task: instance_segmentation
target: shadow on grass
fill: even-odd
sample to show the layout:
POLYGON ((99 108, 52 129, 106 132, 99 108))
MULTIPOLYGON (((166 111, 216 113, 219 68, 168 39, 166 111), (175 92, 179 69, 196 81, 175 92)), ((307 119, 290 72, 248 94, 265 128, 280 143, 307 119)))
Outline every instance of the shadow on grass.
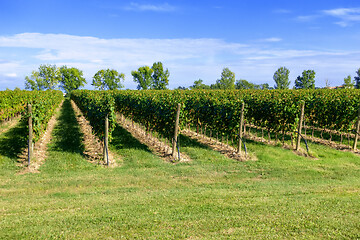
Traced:
POLYGON ((53 133, 54 139, 53 143, 50 147, 51 150, 56 151, 65 152, 78 153, 82 154, 85 149, 84 145, 82 141, 83 135, 76 119, 75 113, 72 107, 69 99, 66 99, 63 104, 58 121, 53 133))
POLYGON ((116 126, 112 134, 113 138, 111 142, 111 146, 112 145, 117 149, 137 149, 142 150, 147 152, 151 152, 149 148, 145 145, 140 142, 135 138, 126 130, 123 128, 118 124, 116 124, 116 126))
POLYGON ((26 123, 20 121, 15 127, 6 132, 1 135, 0 136, 0 155, 5 156, 11 158, 17 158, 17 156, 21 153, 22 149, 23 149, 27 147, 27 130, 26 123))
MULTIPOLYGON (((245 138, 245 140, 244 140, 246 144, 251 144, 261 146, 269 146, 269 144, 263 142, 257 141, 251 139, 245 138)), ((280 141, 278 142, 282 144, 280 141)))
POLYGON ((210 147, 195 140, 190 138, 187 136, 180 134, 179 137, 179 141, 180 147, 189 147, 205 149, 210 150, 212 149, 210 147))

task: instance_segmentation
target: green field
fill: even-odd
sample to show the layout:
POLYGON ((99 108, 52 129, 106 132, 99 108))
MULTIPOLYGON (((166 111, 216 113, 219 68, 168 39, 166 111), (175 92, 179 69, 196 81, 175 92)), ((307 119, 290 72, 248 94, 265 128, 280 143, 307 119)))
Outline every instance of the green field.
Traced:
POLYGON ((111 149, 122 157, 117 168, 108 168, 94 165, 86 161, 83 155, 82 136, 69 103, 66 100, 58 116, 58 123, 53 133, 53 139, 49 147, 49 157, 40 169, 40 173, 30 173, 19 175, 20 168, 16 162, 16 155, 26 143, 17 135, 23 131, 23 126, 19 125, 0 135, 0 239, 267 239, 360 239, 360 156, 318 145, 310 144, 310 149, 318 158, 307 158, 299 156, 289 150, 248 141, 246 146, 257 157, 257 161, 238 162, 224 157, 220 154, 183 136, 180 138, 181 150, 191 157, 192 161, 185 163, 171 164, 152 154, 148 148, 140 143, 118 125, 114 131, 111 149))

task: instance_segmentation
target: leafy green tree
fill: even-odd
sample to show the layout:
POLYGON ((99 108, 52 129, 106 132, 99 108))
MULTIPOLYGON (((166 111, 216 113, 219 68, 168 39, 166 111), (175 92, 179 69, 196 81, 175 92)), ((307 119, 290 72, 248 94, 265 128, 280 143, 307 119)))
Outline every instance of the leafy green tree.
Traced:
POLYGON ((60 69, 54 65, 40 65, 39 70, 39 76, 44 80, 45 86, 48 89, 55 89, 57 88, 61 77, 60 76, 60 69))
POLYGON ((235 86, 236 89, 260 89, 260 86, 256 84, 255 84, 243 79, 239 79, 241 80, 237 80, 235 86))
POLYGON ((330 83, 328 79, 325 79, 325 88, 330 88, 330 83))
POLYGON ((28 76, 25 77, 25 89, 36 90, 45 90, 45 87, 43 81, 39 76, 39 72, 35 71, 32 71, 32 73, 30 77, 28 76))
POLYGON ((204 84, 202 79, 198 79, 200 80, 195 80, 193 85, 191 86, 190 87, 191 90, 198 89, 210 89, 210 86, 205 84, 204 84))
POLYGON ((103 90, 109 90, 120 89, 124 87, 120 82, 125 80, 125 74, 123 73, 118 73, 116 70, 112 69, 102 69, 104 70, 100 70, 93 76, 93 80, 92 84, 96 89, 103 90))
POLYGON ((274 88, 270 87, 268 83, 260 84, 259 85, 257 84, 252 83, 246 80, 240 79, 241 80, 237 80, 235 86, 236 89, 250 89, 267 90, 272 89, 274 88))
POLYGON ((175 89, 180 90, 187 90, 187 88, 182 86, 179 86, 175 89))
POLYGON ((61 74, 60 86, 66 93, 70 93, 72 91, 77 89, 85 84, 86 82, 85 78, 83 78, 83 72, 80 70, 76 68, 69 68, 65 65, 60 68, 60 76, 61 74))
POLYGON ((264 90, 269 90, 274 88, 270 87, 271 86, 267 83, 263 83, 265 84, 260 84, 259 87, 259 89, 264 90))
POLYGON ((295 81, 295 88, 298 89, 315 89, 315 71, 313 70, 303 70, 301 78, 299 75, 295 81))
POLYGON ((163 65, 161 62, 155 62, 157 63, 153 63, 153 65, 151 69, 153 70, 152 81, 153 79, 151 88, 153 89, 160 90, 167 89, 167 85, 169 84, 169 78, 170 74, 167 68, 164 72, 163 65))
POLYGON ((144 67, 140 67, 137 71, 132 71, 131 73, 133 77, 134 82, 138 83, 137 89, 139 90, 142 89, 144 90, 151 89, 153 84, 153 79, 152 77, 153 71, 150 67, 146 66, 142 66, 144 67))
POLYGON ((276 89, 288 89, 290 85, 289 76, 290 71, 285 67, 281 67, 274 73, 273 77, 273 81, 274 80, 276 84, 274 87, 276 89))
POLYGON ((32 73, 30 77, 26 76, 25 79, 25 88, 28 89, 35 90, 39 90, 56 89, 58 85, 61 78, 60 73, 60 69, 54 65, 40 65, 38 69, 38 71, 32 71, 32 73))
POLYGON ((235 73, 234 73, 228 68, 224 68, 221 74, 221 78, 216 81, 216 83, 211 85, 210 87, 213 89, 235 89, 235 73))
POLYGON ((356 72, 357 76, 354 77, 355 83, 355 88, 360 89, 360 67, 356 72))
POLYGON ((354 88, 354 82, 353 82, 351 77, 349 74, 345 79, 344 77, 344 82, 343 87, 347 89, 351 89, 354 88))

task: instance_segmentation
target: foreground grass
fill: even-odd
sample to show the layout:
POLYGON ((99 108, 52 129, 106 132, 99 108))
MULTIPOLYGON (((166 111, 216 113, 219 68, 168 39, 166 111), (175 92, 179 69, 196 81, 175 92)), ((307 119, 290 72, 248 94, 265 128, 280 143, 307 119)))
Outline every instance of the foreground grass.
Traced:
POLYGON ((50 155, 38 174, 17 175, 13 156, 0 149, 0 239, 49 239, 53 238, 68 239, 187 239, 241 239, 292 238, 299 239, 340 238, 355 239, 360 237, 360 183, 359 179, 360 167, 360 158, 351 153, 336 151, 323 146, 311 145, 311 149, 317 154, 318 159, 311 159, 298 156, 287 150, 248 141, 248 148, 257 155, 258 161, 238 162, 229 159, 183 136, 180 139, 182 150, 192 158, 192 162, 175 164, 166 163, 151 153, 148 148, 134 139, 121 127, 117 126, 111 148, 123 157, 121 167, 107 169, 88 163, 82 155, 81 134, 77 127, 74 114, 66 103, 59 116, 59 124, 54 131, 54 139, 50 147, 50 155))

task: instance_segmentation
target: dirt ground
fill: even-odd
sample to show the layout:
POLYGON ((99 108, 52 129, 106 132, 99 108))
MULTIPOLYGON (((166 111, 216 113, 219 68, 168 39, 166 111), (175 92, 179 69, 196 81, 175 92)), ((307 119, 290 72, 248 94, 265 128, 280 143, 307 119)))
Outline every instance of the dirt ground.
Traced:
POLYGON ((151 134, 146 132, 143 127, 138 124, 132 122, 131 120, 127 119, 121 114, 117 114, 117 122, 125 129, 132 134, 132 136, 145 145, 149 147, 152 152, 166 161, 171 162, 186 162, 191 160, 190 157, 183 153, 180 153, 180 161, 178 161, 178 153, 176 153, 175 159, 172 155, 172 149, 170 145, 160 140, 156 137, 151 134))
POLYGON ((7 131, 11 128, 13 128, 16 124, 17 126, 17 124, 21 118, 21 115, 20 115, 16 117, 15 117, 12 119, 8 121, 1 122, 0 125, 1 129, 0 127, 0 134, 1 134, 7 131))
MULTIPOLYGON (((84 154, 90 162, 103 165, 107 165, 107 161, 103 159, 104 154, 103 153, 103 143, 93 134, 91 125, 84 116, 81 111, 73 101, 70 102, 75 112, 76 118, 81 130, 83 134, 83 141, 85 148, 84 154)), ((118 162, 122 158, 108 149, 109 162, 109 166, 112 167, 118 166, 118 162)))
POLYGON ((234 159, 240 161, 252 160, 256 160, 256 158, 253 154, 245 153, 243 145, 242 147, 242 151, 238 154, 236 149, 229 145, 216 140, 217 139, 211 138, 209 137, 199 133, 197 133, 188 129, 186 129, 181 131, 184 135, 199 142, 200 143, 205 145, 218 152, 219 152, 229 158, 234 159))
MULTIPOLYGON (((312 133, 309 130, 306 135, 302 133, 302 135, 307 142, 312 142, 328 146, 335 149, 343 151, 351 151, 357 154, 360 154, 360 150, 353 151, 351 146, 345 144, 341 144, 333 141, 322 139, 323 138, 314 137, 308 133, 312 133)), ((281 143, 281 139, 278 139, 278 141, 265 139, 265 138, 254 135, 256 134, 251 133, 251 129, 256 129, 260 130, 263 129, 266 133, 267 135, 267 130, 260 127, 252 125, 247 124, 246 127, 247 131, 245 131, 245 136, 250 139, 259 142, 263 142, 268 144, 275 145, 279 143, 281 143)), ((291 145, 285 143, 284 148, 292 150, 297 154, 299 155, 308 156, 308 154, 305 149, 301 149, 300 151, 295 151, 294 149, 295 147, 291 145)), ((285 134, 289 136, 291 136, 291 132, 286 132, 285 134)), ((296 139, 294 139, 295 143, 296 139)), ((303 142, 303 138, 301 141, 303 142)))
MULTIPOLYGON (((54 128, 57 123, 57 119, 56 117, 61 108, 63 104, 63 102, 61 102, 55 113, 49 121, 46 129, 44 133, 39 140, 34 144, 33 149, 33 155, 32 160, 29 167, 28 168, 24 168, 20 173, 21 174, 29 172, 35 173, 38 172, 40 167, 44 162, 48 155, 48 151, 47 145, 50 143, 51 139, 52 132, 54 128)), ((28 166, 28 148, 24 149, 24 150, 19 157, 18 162, 19 162, 21 166, 28 166)))

